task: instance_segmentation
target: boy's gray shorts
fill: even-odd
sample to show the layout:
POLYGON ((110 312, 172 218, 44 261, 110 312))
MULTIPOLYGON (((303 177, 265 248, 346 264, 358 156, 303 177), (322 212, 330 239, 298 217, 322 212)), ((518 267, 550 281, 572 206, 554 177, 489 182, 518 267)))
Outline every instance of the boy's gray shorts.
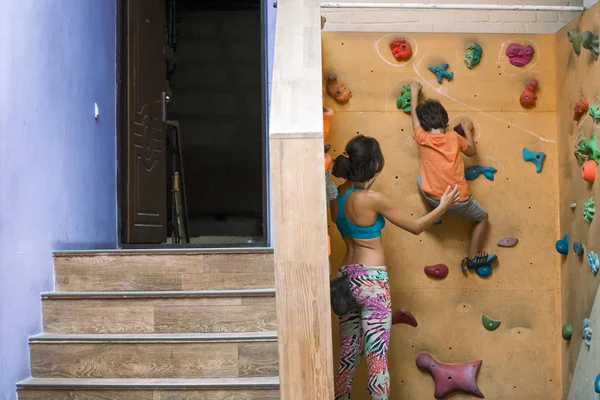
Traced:
MULTIPOLYGON (((447 213, 455 213, 467 219, 479 222, 486 218, 487 213, 471 195, 468 200, 462 201, 449 209, 447 213)), ((421 189, 421 176, 419 175, 417 179, 419 190, 432 209, 436 208, 440 205, 440 201, 427 196, 421 189)))

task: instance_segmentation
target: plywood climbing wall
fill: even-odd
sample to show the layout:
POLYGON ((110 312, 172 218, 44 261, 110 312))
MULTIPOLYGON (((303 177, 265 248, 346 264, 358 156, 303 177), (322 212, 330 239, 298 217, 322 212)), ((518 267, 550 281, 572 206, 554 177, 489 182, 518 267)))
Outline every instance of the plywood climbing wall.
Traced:
MULTIPOLYGON (((478 379, 480 389, 490 399, 560 399, 561 391, 559 297, 559 257, 553 248, 558 234, 558 215, 555 46, 554 35, 494 35, 343 33, 323 32, 324 76, 334 71, 354 94, 348 105, 338 105, 329 97, 325 104, 334 109, 330 134, 325 141, 332 144, 332 158, 341 153, 346 142, 358 133, 378 138, 386 158, 386 166, 373 188, 389 195, 408 215, 419 216, 426 211, 415 186, 420 164, 417 145, 412 141, 411 117, 396 109, 395 102, 402 86, 416 78, 424 84, 424 97, 439 99, 449 111, 452 126, 462 118, 473 119, 479 155, 466 161, 467 165, 487 165, 498 169, 493 182, 481 176, 469 184, 472 192, 489 213, 491 226, 486 248, 500 257, 490 278, 484 279, 472 273, 465 277, 458 266, 467 251, 471 224, 454 216, 445 216, 442 224, 419 236, 414 236, 389 224, 384 231, 385 252, 392 290, 393 307, 406 309, 415 315, 420 326, 393 325, 390 349, 390 370, 392 382, 392 399, 432 399, 434 387, 432 379, 415 366, 415 356, 422 351, 429 352, 441 362, 462 363, 482 359, 483 363, 478 379), (534 45, 535 57, 527 67, 519 68, 510 65, 503 51, 512 41, 534 45), (406 63, 397 63, 387 46, 396 36, 405 36, 413 45, 414 57, 406 63), (533 110, 525 111, 518 102, 527 81, 533 78, 540 82, 537 105, 533 110), (464 48, 474 40, 483 47, 482 63, 469 71, 463 62, 464 48), (547 154, 542 173, 536 173, 534 165, 524 162, 521 154, 524 147, 547 154), (427 66, 448 62, 455 79, 439 85, 427 66), (445 262, 450 268, 450 275, 436 282, 424 275, 423 266, 445 262), (502 236, 517 236, 521 242, 513 249, 499 249, 495 243, 502 236), (503 322, 494 333, 483 329, 481 313, 503 322)), ((339 265, 345 248, 334 224, 330 221, 332 276, 339 265)), ((368 400, 366 364, 363 360, 355 375, 353 399, 368 400)), ((339 355, 337 319, 334 315, 334 343, 336 363, 339 355)), ((452 399, 472 398, 464 394, 452 399)))
POLYGON ((600 72, 600 63, 594 60, 590 52, 582 48, 578 57, 567 37, 568 29, 575 29, 580 32, 588 30, 597 33, 600 16, 600 8, 596 4, 582 16, 557 33, 557 93, 559 93, 557 107, 559 163, 560 211, 560 235, 569 234, 571 243, 578 241, 585 245, 585 255, 580 258, 575 255, 571 247, 569 255, 561 258, 562 315, 560 324, 571 323, 573 327, 573 336, 571 340, 562 344, 564 353, 563 361, 564 391, 565 398, 576 400, 598 398, 593 389, 593 380, 599 371, 600 342, 596 339, 589 350, 582 342, 582 318, 591 318, 596 326, 600 319, 600 305, 592 311, 600 280, 600 276, 594 277, 587 263, 587 252, 594 251, 600 254, 600 226, 597 218, 590 224, 585 223, 583 216, 583 204, 590 196, 594 196, 597 203, 600 199, 600 176, 592 186, 581 178, 580 168, 573 153, 575 139, 577 131, 582 130, 586 139, 591 137, 592 132, 600 132, 599 125, 587 114, 578 122, 573 121, 573 110, 576 99, 583 93, 590 103, 600 104, 600 82, 597 77, 600 72), (570 208, 570 203, 576 203, 575 211, 570 208))

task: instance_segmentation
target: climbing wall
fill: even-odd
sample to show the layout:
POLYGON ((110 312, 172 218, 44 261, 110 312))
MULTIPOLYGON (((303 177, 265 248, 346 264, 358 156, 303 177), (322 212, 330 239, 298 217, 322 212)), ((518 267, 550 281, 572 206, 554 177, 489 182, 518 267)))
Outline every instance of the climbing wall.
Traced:
MULTIPOLYGON (((481 176, 470 184, 471 192, 490 214, 490 228, 486 249, 500 256, 489 278, 481 278, 472 272, 464 276, 458 265, 467 252, 471 224, 448 214, 441 224, 416 237, 388 223, 383 235, 394 309, 404 308, 414 314, 419 326, 393 325, 390 348, 391 399, 433 399, 434 384, 430 376, 416 367, 415 358, 419 352, 430 352, 439 362, 464 363, 481 359, 483 363, 478 378, 479 387, 488 399, 561 399, 559 255, 553 250, 558 234, 558 165, 556 119, 555 37, 551 35, 500 35, 343 33, 323 32, 324 78, 332 71, 354 93, 348 104, 340 105, 328 96, 324 102, 336 112, 331 119, 331 132, 325 141, 333 145, 330 154, 334 158, 342 152, 346 142, 358 133, 378 138, 387 163, 373 188, 389 195, 408 214, 416 217, 425 213, 425 207, 417 191, 416 180, 420 167, 418 149, 413 140, 410 116, 396 109, 396 100, 402 86, 417 78, 424 84, 424 98, 439 99, 448 110, 452 127, 463 118, 472 118, 479 155, 466 161, 466 165, 492 166, 498 170, 492 182, 481 176), (536 55, 527 66, 519 68, 510 64, 505 54, 506 47, 513 42, 533 45, 536 55), (396 62, 389 48, 389 42, 402 35, 413 45, 413 58, 406 62, 396 62), (540 85, 536 106, 528 111, 520 106, 519 97, 530 79, 537 79, 540 85), (481 64, 469 71, 463 61, 464 49, 473 40, 483 47, 481 64), (524 147, 547 154, 541 173, 537 173, 534 164, 523 162, 522 151, 524 147), (427 66, 449 63, 448 71, 454 72, 454 80, 439 85, 427 66), (434 280, 424 274, 423 267, 443 262, 451 268, 446 279, 434 280), (498 248, 495 243, 503 236, 517 236, 520 242, 513 248, 498 248), (481 321, 482 313, 502 323, 496 331, 485 330, 481 321)), ((345 248, 334 223, 330 221, 332 278, 340 264, 345 248)), ((353 399, 368 400, 366 363, 363 359, 355 375, 353 399)), ((333 315, 335 359, 339 358, 338 319, 333 315)), ((465 399, 473 397, 460 394, 452 399, 465 399)))
POLYGON ((583 219, 583 203, 593 195, 597 203, 600 197, 600 185, 597 181, 592 185, 582 179, 581 170, 574 155, 574 143, 577 132, 581 129, 586 139, 590 139, 592 132, 600 132, 599 125, 586 112, 578 123, 573 120, 574 104, 582 93, 591 104, 600 102, 600 83, 597 78, 600 71, 600 63, 594 60, 590 51, 582 48, 578 57, 567 37, 568 30, 575 29, 580 33, 588 30, 597 32, 600 18, 600 9, 596 5, 556 34, 557 40, 557 91, 560 95, 557 100, 559 180, 560 194, 560 235, 569 234, 571 247, 568 255, 561 258, 562 319, 560 325, 571 323, 573 328, 573 334, 570 341, 563 341, 562 345, 564 354, 563 363, 564 396, 574 400, 598 398, 593 389, 594 380, 599 371, 600 342, 594 340, 590 349, 582 342, 582 319, 591 318, 596 329, 595 334, 600 336, 600 299, 595 301, 599 303, 592 309, 597 293, 600 276, 595 277, 587 262, 587 253, 591 251, 600 252, 600 226, 597 220, 588 225, 583 219), (572 244, 577 241, 584 245, 585 251, 583 257, 577 257, 573 251, 572 244), (574 211, 570 207, 570 203, 577 203, 574 211))

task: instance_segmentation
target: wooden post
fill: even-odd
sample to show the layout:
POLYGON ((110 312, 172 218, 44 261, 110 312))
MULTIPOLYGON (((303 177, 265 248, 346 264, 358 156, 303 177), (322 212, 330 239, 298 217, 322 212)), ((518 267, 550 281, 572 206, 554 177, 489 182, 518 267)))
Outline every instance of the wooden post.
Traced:
POLYGON ((320 0, 280 0, 278 4, 275 42, 270 125, 270 152, 271 198, 273 217, 273 236, 278 327, 280 384, 282 400, 333 400, 333 361, 329 290, 329 268, 327 254, 327 226, 323 145, 320 0))

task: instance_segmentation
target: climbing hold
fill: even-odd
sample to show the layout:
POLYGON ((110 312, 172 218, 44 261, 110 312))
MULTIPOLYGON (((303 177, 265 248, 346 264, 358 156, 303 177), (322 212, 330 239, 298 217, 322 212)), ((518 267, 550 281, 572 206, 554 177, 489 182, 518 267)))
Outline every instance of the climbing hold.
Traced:
POLYGON ((410 85, 406 85, 402 87, 401 91, 401 95, 397 98, 396 105, 397 108, 402 110, 406 113, 409 113, 411 110, 411 94, 410 85))
POLYGON ((453 129, 455 132, 464 137, 465 135, 464 128, 463 130, 462 123, 458 123, 453 129))
POLYGON ((584 248, 583 244, 579 242, 575 242, 573 245, 573 250, 575 253, 577 257, 578 257, 582 256, 584 252, 584 248))
POLYGON ((578 55, 579 55, 581 50, 581 34, 575 29, 571 29, 567 32, 568 40, 572 43, 574 51, 578 55))
POLYGON ((414 327, 415 327, 419 326, 414 316, 409 312, 403 309, 398 309, 400 310, 395 311, 392 316, 392 325, 400 323, 402 323, 410 325, 414 327))
POLYGON ((585 343, 588 347, 591 345, 592 333, 592 329, 590 326, 590 322, 589 318, 584 318, 582 325, 583 327, 583 336, 582 334, 585 343))
POLYGON ((516 246, 518 242, 518 238, 514 237, 503 237, 498 241, 497 246, 511 248, 516 246))
POLYGON ((571 203, 570 206, 570 207, 573 211, 576 207, 576 203, 571 203))
POLYGON ((465 174, 466 180, 471 181, 475 179, 482 174, 489 180, 494 181, 494 173, 498 171, 495 168, 487 166, 473 166, 465 169, 465 174))
POLYGON ((596 174, 596 165, 595 161, 591 160, 587 160, 581 167, 582 177, 586 182, 591 183, 589 184, 594 183, 596 174))
POLYGON ((482 54, 482 47, 476 43, 472 43, 467 46, 466 51, 464 57, 464 61, 468 69, 471 69, 478 65, 480 62, 482 54))
POLYGON ((595 204, 593 196, 592 195, 584 204, 584 209, 583 213, 585 222, 589 224, 593 221, 594 216, 595 212, 595 204))
POLYGON ((444 264, 435 264, 437 265, 430 266, 426 266, 424 269, 425 274, 430 277, 435 278, 444 278, 447 276, 449 272, 449 268, 444 264))
POLYGON ((419 353, 416 358, 416 363, 418 367, 428 371, 434 381, 435 387, 434 398, 441 399, 453 392, 460 391, 476 396, 480 398, 484 398, 483 394, 479 389, 476 380, 477 374, 482 363, 482 360, 480 360, 465 364, 444 364, 435 360, 429 353, 419 353))
POLYGON ((586 31, 581 34, 581 43, 582 47, 591 51, 593 57, 597 60, 600 52, 599 49, 599 39, 598 35, 594 35, 591 31, 586 31))
POLYGON ((572 325, 570 324, 565 324, 562 329, 562 336, 564 340, 570 340, 572 336, 572 325))
POLYGON ((596 276, 600 267, 600 262, 598 256, 594 251, 590 251, 588 254, 588 264, 590 267, 594 276, 596 276))
POLYGON ((521 105, 525 108, 530 108, 535 106, 535 100, 537 99, 536 92, 539 86, 538 81, 534 79, 527 84, 525 89, 522 93, 520 97, 520 101, 521 105))
POLYGON ((600 374, 598 374, 595 380, 594 387, 595 393, 600 393, 600 374))
POLYGON ((491 275, 492 271, 492 270, 491 266, 487 265, 483 265, 485 266, 481 266, 476 269, 476 274, 481 277, 487 277, 491 275))
POLYGON ((563 255, 567 255, 569 250, 569 235, 567 234, 561 239, 556 241, 555 247, 558 252, 563 255))
POLYGON ((506 50, 506 54, 508 57, 511 64, 518 67, 522 67, 528 64, 532 60, 534 53, 534 48, 530 45, 525 46, 517 43, 511 43, 506 50))
POLYGON ((410 59, 412 55, 412 48, 409 42, 403 37, 399 37, 390 44, 391 51, 394 57, 397 61, 406 61, 410 59))
POLYGON ((325 16, 321 16, 321 30, 323 29, 326 22, 326 18, 325 16))
POLYGON ((485 329, 489 331, 493 331, 497 329, 500 325, 502 321, 497 321, 489 319, 485 314, 482 314, 482 323, 485 329))
POLYGON ((541 172, 543 164, 544 161, 546 156, 544 152, 533 152, 526 148, 524 148, 522 153, 523 159, 527 162, 532 162, 536 167, 536 172, 539 173, 541 172))
POLYGON ((600 107, 598 104, 592 103, 594 104, 589 105, 588 110, 589 115, 593 118, 596 123, 600 122, 600 107))
POLYGON ((453 77, 453 73, 445 70, 450 66, 446 63, 445 63, 438 66, 429 66, 428 69, 436 75, 437 81, 441 84, 443 80, 443 78, 445 78, 449 81, 451 81, 453 77))
POLYGON ((330 73, 327 79, 327 93, 339 103, 343 104, 347 103, 352 96, 352 92, 344 86, 345 84, 338 82, 337 75, 333 73, 330 73))
POLYGON ((575 102, 574 111, 574 118, 573 116, 574 121, 579 121, 583 115, 587 112, 589 108, 589 104, 587 100, 584 95, 585 94, 581 94, 577 101, 575 102))
POLYGON ((598 147, 596 133, 594 132, 589 140, 584 140, 582 135, 578 135, 576 139, 577 143, 577 150, 574 152, 581 166, 586 160, 593 159, 596 163, 596 164, 600 163, 600 150, 598 147))

